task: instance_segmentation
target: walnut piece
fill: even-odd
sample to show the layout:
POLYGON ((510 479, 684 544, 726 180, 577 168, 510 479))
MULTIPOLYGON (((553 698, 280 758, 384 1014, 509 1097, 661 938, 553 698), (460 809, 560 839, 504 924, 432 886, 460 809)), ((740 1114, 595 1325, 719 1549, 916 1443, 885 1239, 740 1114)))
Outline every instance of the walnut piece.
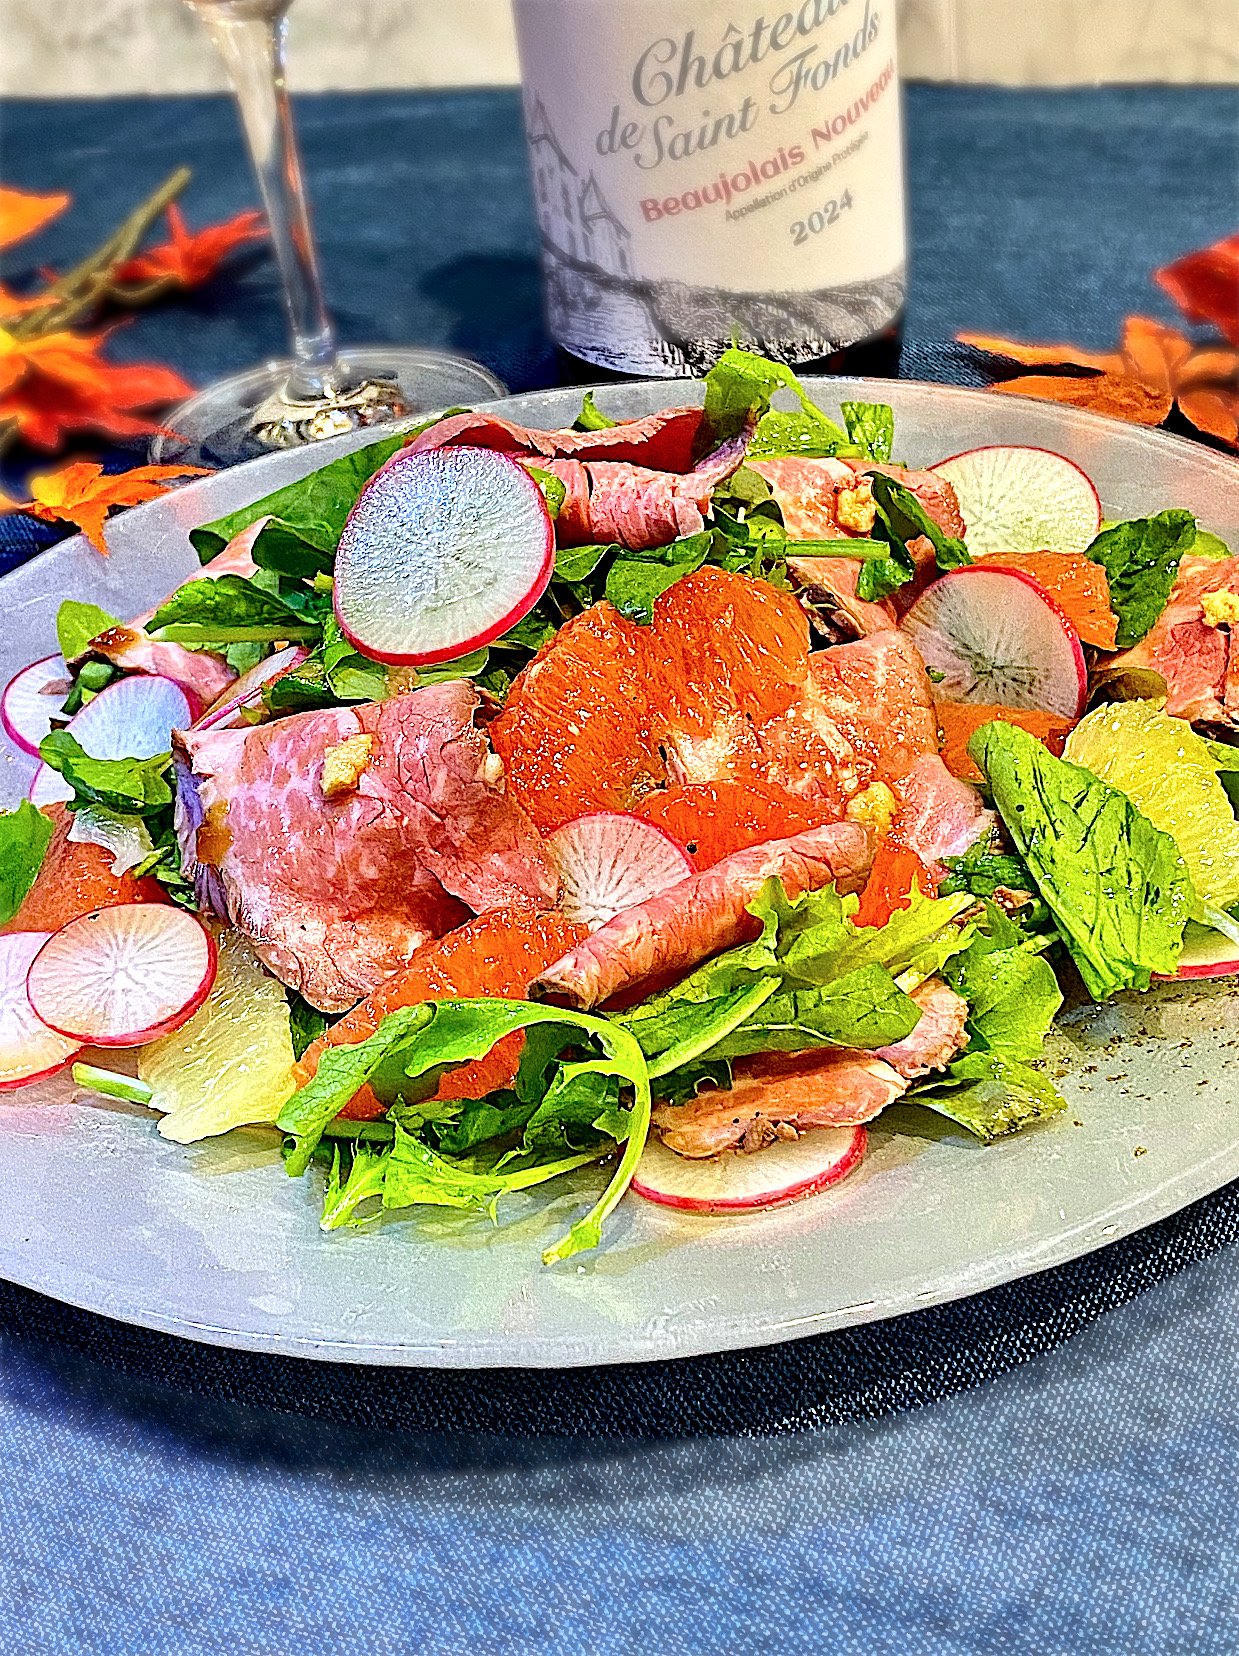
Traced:
POLYGON ((372 756, 376 739, 372 734, 356 733, 325 752, 321 784, 322 796, 329 800, 338 798, 355 790, 372 756))
POLYGON ((842 488, 836 497, 835 510, 836 519, 841 527, 856 534, 867 536, 873 528, 876 520, 876 509, 871 484, 867 481, 862 481, 854 488, 842 488))
POLYGON ((887 836, 900 808, 899 802, 891 789, 882 781, 876 781, 849 801, 845 809, 846 818, 870 829, 879 840, 887 836))

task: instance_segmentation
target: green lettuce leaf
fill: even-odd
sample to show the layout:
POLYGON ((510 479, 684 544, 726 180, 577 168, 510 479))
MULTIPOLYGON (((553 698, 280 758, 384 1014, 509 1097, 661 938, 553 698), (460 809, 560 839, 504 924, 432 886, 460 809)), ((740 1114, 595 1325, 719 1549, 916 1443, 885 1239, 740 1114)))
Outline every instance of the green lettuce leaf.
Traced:
POLYGON ((96 804, 123 815, 149 816, 171 806, 174 796, 171 780, 171 754, 167 752, 143 759, 132 758, 104 760, 92 758, 66 729, 50 732, 40 744, 40 755, 44 762, 61 774, 74 790, 74 803, 96 804))
POLYGON ((1199 534, 1194 516, 1184 509, 1167 509, 1152 517, 1114 523, 1104 528, 1086 550, 1086 556, 1107 569, 1111 606, 1118 619, 1116 648, 1124 651, 1142 640, 1164 610, 1184 555, 1191 550, 1199 534))
POLYGON ((892 408, 887 404, 844 401, 840 406, 849 437, 860 450, 864 457, 879 463, 889 463, 892 457, 894 436, 894 416, 892 408))
POLYGON ((703 420, 696 444, 703 455, 743 431, 754 417, 759 421, 750 452, 754 457, 783 455, 828 456, 861 452, 842 428, 828 418, 808 397, 789 367, 735 347, 725 352, 707 375, 703 420), (786 413, 770 410, 770 397, 779 389, 791 390, 800 403, 800 413, 786 413))
POLYGON ((1123 989, 1148 989, 1152 973, 1174 973, 1182 944, 1183 930, 1196 898, 1175 840, 1149 823, 1127 796, 1080 767, 1055 757, 1027 732, 998 721, 982 726, 969 741, 969 751, 986 776, 1002 820, 1026 864, 1091 995, 1100 1001, 1123 989))
POLYGON ((53 821, 25 799, 12 811, 0 814, 0 925, 7 924, 15 915, 37 876, 54 830, 53 821))
POLYGON ((1067 1107, 1064 1099, 1044 1076, 1024 1063, 1006 1058, 996 1052, 967 1052, 951 1064, 945 1076, 917 1086, 906 1095, 907 1101, 923 1104, 960 1125, 986 1143, 1059 1114, 1067 1107))
POLYGON ((154 613, 146 629, 153 637, 195 648, 211 648, 240 642, 317 641, 322 631, 321 621, 297 612, 275 594, 234 573, 212 578, 200 578, 181 587, 154 613))
POLYGON ((348 515, 363 486, 386 461, 412 438, 413 432, 393 435, 345 454, 294 483, 224 517, 190 531, 190 539, 203 564, 218 554, 237 534, 264 516, 271 519, 258 534, 251 556, 258 565, 291 576, 308 576, 331 570, 338 541, 348 515))
MULTIPOLYGON (((609 1087, 600 1101, 600 1117, 617 1126, 620 1115, 628 1140, 616 1171, 599 1201, 543 1259, 548 1264, 598 1244, 603 1223, 628 1186, 644 1145, 650 1114, 649 1075, 641 1049, 629 1032, 607 1019, 534 1004, 493 999, 463 999, 427 1003, 389 1013, 372 1036, 355 1046, 326 1048, 315 1076, 283 1105, 277 1124, 297 1140, 286 1161, 290 1174, 302 1174, 316 1151, 324 1129, 363 1084, 369 1084, 383 1103, 415 1104, 431 1098, 445 1072, 486 1055, 496 1043, 511 1034, 548 1025, 558 1026, 559 1071, 552 1075, 540 1111, 551 1094, 561 1097, 562 1139, 580 1125, 581 1088, 569 1085, 576 1075, 589 1072, 612 1077, 632 1094, 630 1106, 618 1113, 609 1087), (601 1050, 601 1056, 563 1056, 566 1047, 592 1046, 601 1050)), ((414 1173, 399 1185, 398 1199, 387 1182, 384 1199, 390 1206, 434 1197, 409 1195, 429 1167, 437 1180, 443 1174, 434 1152, 422 1144, 414 1156, 414 1173)), ((542 1117, 538 1141, 550 1142, 550 1115, 542 1117)), ((553 1062, 545 1043, 539 1048, 546 1067, 553 1062)), ((500 1188, 513 1188, 514 1171, 500 1188)), ((397 1161, 392 1160, 385 1177, 390 1181, 397 1161)), ((535 1182, 536 1169, 530 1169, 528 1182, 535 1182)), ((394 1158, 402 1141, 398 1130, 394 1158)))
POLYGON ((85 651, 90 642, 101 633, 120 624, 119 620, 98 606, 66 598, 60 605, 57 613, 56 628, 60 652, 66 662, 71 662, 85 651))
POLYGON ((624 617, 644 625, 652 624, 654 603, 658 597, 686 575, 700 568, 710 554, 714 531, 706 530, 692 536, 679 539, 664 547, 641 552, 624 552, 612 564, 606 576, 604 595, 624 617))
POLYGON ((544 496, 549 514, 552 519, 557 517, 566 497, 566 486, 558 476, 527 461, 523 461, 525 468, 537 483, 544 496))

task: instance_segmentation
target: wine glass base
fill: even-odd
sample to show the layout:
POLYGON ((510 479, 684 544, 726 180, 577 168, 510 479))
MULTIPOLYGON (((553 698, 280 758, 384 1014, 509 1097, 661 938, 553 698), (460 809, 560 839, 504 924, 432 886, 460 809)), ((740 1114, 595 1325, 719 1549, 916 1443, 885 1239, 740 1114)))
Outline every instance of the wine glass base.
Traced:
POLYGON ((291 360, 277 361, 209 385, 166 416, 166 429, 153 436, 149 448, 151 462, 228 467, 283 447, 300 446, 362 426, 377 425, 454 406, 492 400, 506 395, 506 386, 478 363, 447 353, 403 347, 368 346, 340 350, 337 357, 348 390, 317 402, 287 395, 284 389, 295 365, 291 360))

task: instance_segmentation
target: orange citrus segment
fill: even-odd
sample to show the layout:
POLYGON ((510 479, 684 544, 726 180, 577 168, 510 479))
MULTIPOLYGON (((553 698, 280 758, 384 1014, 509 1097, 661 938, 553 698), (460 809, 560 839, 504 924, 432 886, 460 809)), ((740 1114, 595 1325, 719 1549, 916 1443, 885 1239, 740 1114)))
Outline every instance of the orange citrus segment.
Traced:
POLYGON ((638 813, 684 843, 699 870, 707 869, 736 851, 799 833, 822 824, 839 820, 842 813, 829 802, 802 800, 760 783, 721 782, 694 784, 648 795, 638 806, 638 813))
POLYGON ((1117 622, 1111 608, 1107 573, 1104 568, 1081 554, 1041 551, 1026 553, 992 553, 977 560, 1021 571, 1035 579, 1059 605, 1073 625, 1083 643, 1111 651, 1115 647, 1117 622))
POLYGON ((97 844, 72 842, 67 838, 73 823, 72 815, 63 804, 56 803, 43 808, 56 825, 38 874, 16 914, 0 929, 0 933, 38 931, 54 932, 75 919, 99 909, 132 903, 169 901, 163 887, 151 877, 136 878, 129 873, 118 876, 110 872, 114 854, 97 844))
POLYGON ((765 582, 704 567, 676 583, 656 601, 652 626, 627 621, 605 600, 568 623, 515 680, 503 712, 491 727, 491 739, 505 766, 509 789, 544 833, 589 810, 638 810, 645 795, 677 783, 726 780, 777 783, 805 796, 841 795, 833 777, 840 759, 809 717, 808 623, 795 598, 765 582))
POLYGON ((936 711, 943 738, 941 757, 950 773, 964 781, 977 782, 984 780, 982 774, 966 750, 968 741, 976 730, 988 722, 1000 720, 1025 730, 1044 743, 1054 755, 1061 756, 1064 744, 1073 727, 1073 721, 1052 713, 993 705, 952 702, 937 703, 936 711))
MULTIPOLYGON (((492 909, 417 951, 407 965, 346 1015, 307 1049, 292 1071, 298 1088, 315 1074, 322 1051, 329 1045, 355 1044, 372 1035, 388 1012, 429 999, 482 995, 523 1000, 527 985, 544 969, 588 936, 588 929, 553 913, 540 915, 524 904, 492 909)), ((440 1079, 438 1098, 480 1097, 513 1081, 524 1037, 517 1033, 498 1044, 486 1057, 454 1070, 440 1079)), ((348 1119, 368 1119, 382 1114, 384 1108, 367 1086, 341 1112, 348 1119)))

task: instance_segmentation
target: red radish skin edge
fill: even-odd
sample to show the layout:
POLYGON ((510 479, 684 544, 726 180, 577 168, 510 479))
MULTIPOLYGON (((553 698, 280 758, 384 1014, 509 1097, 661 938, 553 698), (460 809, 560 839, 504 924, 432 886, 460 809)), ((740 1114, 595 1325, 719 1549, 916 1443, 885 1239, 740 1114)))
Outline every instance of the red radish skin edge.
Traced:
POLYGON ((25 666, 13 675, 0 698, 0 724, 11 741, 23 752, 35 758, 39 757, 38 746, 30 742, 11 718, 9 712, 9 693, 21 678, 48 663, 62 659, 55 653, 25 666))
MULTIPOLYGON (((83 1048, 80 1043, 57 1061, 43 1069, 23 1075, 0 1080, 0 1092, 14 1091, 37 1081, 45 1080, 58 1074, 79 1055, 83 1048)), ((7 935, 16 937, 27 934, 16 933, 7 935)), ((44 934, 45 940, 50 940, 50 934, 44 934)), ((61 1032, 52 1031, 57 1034, 61 1032)))
POLYGON ((1084 479, 1096 502, 1099 529, 1104 518, 1100 498, 1092 480, 1079 464, 1056 451, 1047 449, 1040 445, 989 444, 974 447, 945 457, 926 469, 936 472, 952 462, 977 454, 1014 448, 1023 448, 1031 452, 1049 455, 1071 467, 1084 479))
MULTIPOLYGON (((557 836, 592 822, 600 820, 611 822, 618 820, 636 823, 644 835, 654 834, 673 851, 678 861, 682 863, 684 879, 690 878, 698 872, 685 845, 667 830, 631 812, 598 811, 582 814, 559 825, 546 836, 547 849, 553 863, 559 864, 553 843, 557 836)), ((659 887, 659 891, 670 889, 670 885, 678 882, 672 881, 667 886, 659 887)), ((659 895, 658 891, 649 895, 659 895)))
POLYGON ((1000 573, 1017 579, 1036 593, 1054 614, 1071 646, 1077 675, 1078 689, 1077 709, 1074 715, 1062 715, 1079 719, 1083 714, 1087 702, 1088 676, 1083 649, 1077 631, 1066 614, 1047 590, 1026 571, 1005 566, 995 559, 987 558, 983 562, 959 567, 940 577, 926 588, 921 598, 928 596, 935 588, 948 581, 954 581, 973 573, 1000 573))
MULTIPOLYGON (((468 640, 430 652, 412 653, 388 653, 364 642, 351 628, 340 612, 338 586, 333 592, 333 611, 341 630, 358 652, 370 659, 390 665, 430 666, 453 660, 488 645, 520 621, 536 604, 549 586, 555 563, 555 539, 554 524, 539 486, 527 470, 509 456, 487 451, 508 462, 525 480, 537 496, 545 519, 546 548, 542 565, 531 589, 505 616, 468 640)), ((399 451, 370 480, 359 499, 382 477, 385 470, 399 455, 399 451)))
MULTIPOLYGON (((104 1048, 126 1048, 140 1046, 178 1029, 190 1019, 204 1004, 215 982, 218 965, 218 946, 212 932, 195 920, 206 941, 207 949, 206 962, 202 980, 189 1000, 169 1016, 139 1031, 115 1036, 66 1029, 50 1021, 36 1010, 36 1016, 55 1032, 88 1045, 104 1048)), ((30 979, 35 974, 42 954, 65 930, 97 915, 114 911, 98 910, 71 921, 50 937, 32 963, 27 976, 28 996, 30 979)), ((121 905, 160 909, 164 905, 121 905)))
MULTIPOLYGON (((799 1185, 787 1187, 766 1197, 747 1199, 705 1199, 675 1196, 642 1184, 635 1175, 630 1187, 635 1193, 654 1203, 679 1211, 707 1214, 735 1214, 765 1212, 780 1207, 787 1206, 818 1193, 843 1179, 862 1162, 867 1146, 867 1133, 864 1126, 856 1127, 852 1146, 840 1161, 799 1185)), ((761 1155, 761 1150, 746 1154, 761 1155)))

